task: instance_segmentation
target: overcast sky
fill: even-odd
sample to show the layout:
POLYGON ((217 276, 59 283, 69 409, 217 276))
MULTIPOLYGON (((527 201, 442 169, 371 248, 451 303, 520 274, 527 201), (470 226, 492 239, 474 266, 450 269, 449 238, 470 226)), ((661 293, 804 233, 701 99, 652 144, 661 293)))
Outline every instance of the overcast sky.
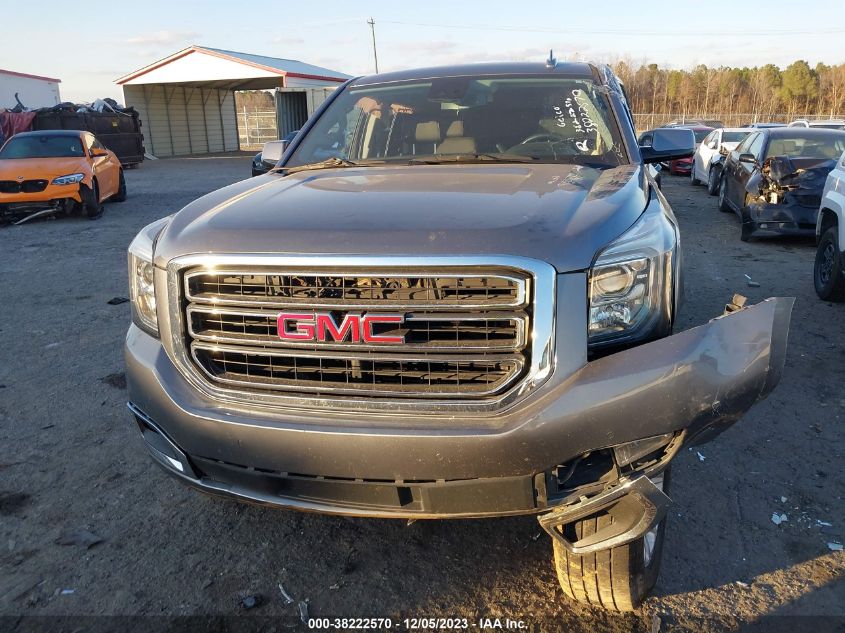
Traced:
POLYGON ((15 4, 12 28, 5 28, 0 45, 0 68, 60 78, 62 99, 83 102, 110 95, 122 101, 121 89, 113 83, 116 78, 192 44, 300 60, 351 74, 372 73, 374 69, 368 17, 375 18, 380 71, 467 61, 544 60, 552 47, 559 60, 576 58, 610 62, 622 57, 680 68, 697 64, 746 66, 774 63, 782 67, 796 59, 833 64, 845 62, 845 1, 827 0, 801 3, 785 0, 692 0, 658 1, 594 0, 589 2, 513 0, 439 0, 354 2, 330 0, 295 2, 233 2, 229 0, 147 0, 125 3, 91 1, 83 4, 52 0, 15 4))

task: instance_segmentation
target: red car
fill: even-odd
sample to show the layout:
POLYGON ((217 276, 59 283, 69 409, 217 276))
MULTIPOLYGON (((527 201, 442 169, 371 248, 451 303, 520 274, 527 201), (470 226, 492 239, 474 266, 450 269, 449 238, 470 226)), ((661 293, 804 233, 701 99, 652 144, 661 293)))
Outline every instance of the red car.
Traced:
MULTIPOLYGON (((689 175, 691 171, 693 162, 693 157, 679 159, 670 161, 668 166, 670 174, 677 175, 689 175)), ((685 126, 689 129, 693 131, 696 143, 696 150, 703 139, 715 128, 704 126, 685 126)))

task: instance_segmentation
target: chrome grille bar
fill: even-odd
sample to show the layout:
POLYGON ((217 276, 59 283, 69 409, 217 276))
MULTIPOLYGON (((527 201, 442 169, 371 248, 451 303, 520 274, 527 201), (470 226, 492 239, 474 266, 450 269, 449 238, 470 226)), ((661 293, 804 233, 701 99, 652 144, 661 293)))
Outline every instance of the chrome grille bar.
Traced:
POLYGON ((272 305, 276 307, 294 307, 360 309, 401 309, 405 308, 442 310, 447 309, 502 308, 525 307, 528 302, 528 278, 498 273, 494 275, 419 272, 390 273, 367 271, 345 273, 305 271, 285 274, 271 271, 250 271, 234 269, 223 272, 193 271, 184 275, 187 300, 218 305, 272 305))
POLYGON ((351 393, 372 395, 461 396, 471 394, 477 397, 495 393, 516 379, 523 365, 523 358, 515 355, 479 356, 461 355, 409 355, 329 352, 305 350, 284 350, 214 345, 196 342, 191 345, 192 357, 211 380, 225 384, 280 389, 293 389, 306 392, 344 394, 351 393))
MULTIPOLYGON (((417 312, 406 314, 404 323, 396 329, 382 332, 387 335, 404 335, 406 343, 401 346, 403 351, 427 350, 441 352, 456 351, 520 351, 527 344, 528 315, 524 312, 485 311, 472 313, 459 313, 417 312)), ((188 334, 195 340, 217 343, 304 348, 313 347, 313 343, 279 340, 276 319, 280 310, 190 304, 187 309, 188 334)), ((396 345, 364 345, 332 342, 320 344, 321 348, 391 349, 396 352, 396 345)))

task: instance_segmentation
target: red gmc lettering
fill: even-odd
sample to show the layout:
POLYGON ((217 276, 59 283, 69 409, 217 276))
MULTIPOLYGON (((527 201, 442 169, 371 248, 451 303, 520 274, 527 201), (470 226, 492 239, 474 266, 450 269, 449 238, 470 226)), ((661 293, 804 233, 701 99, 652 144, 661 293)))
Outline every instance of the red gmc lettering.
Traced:
POLYGON ((404 315, 367 314, 363 315, 347 314, 338 325, 330 313, 280 313, 277 318, 278 337, 283 340, 296 341, 340 342, 379 344, 404 344, 404 335, 392 336, 374 333, 373 326, 380 323, 400 324, 404 322, 404 315))
POLYGON ((373 333, 372 328, 373 323, 394 323, 399 324, 404 321, 404 316, 400 315, 364 315, 361 327, 364 342, 368 343, 383 344, 400 344, 404 343, 404 335, 400 336, 395 336, 377 335, 373 333))
POLYGON ((345 316, 341 323, 340 328, 336 325, 331 315, 326 313, 319 313, 315 315, 317 327, 317 340, 323 342, 328 341, 327 333, 331 333, 331 339, 337 342, 344 341, 350 331, 352 333, 351 341, 356 343, 361 341, 360 332, 360 320, 358 316, 349 314, 345 316))
POLYGON ((315 328, 313 322, 314 315, 305 313, 282 313, 278 315, 277 324, 277 329, 279 337, 283 340, 314 340, 315 328), (290 332, 287 323, 291 321, 295 322, 294 330, 290 332))

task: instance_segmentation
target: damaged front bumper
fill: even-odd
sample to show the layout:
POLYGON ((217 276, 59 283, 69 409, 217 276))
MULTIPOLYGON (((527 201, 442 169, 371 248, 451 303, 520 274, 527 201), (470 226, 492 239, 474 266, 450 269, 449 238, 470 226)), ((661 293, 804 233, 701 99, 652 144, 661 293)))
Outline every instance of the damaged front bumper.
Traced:
POLYGON ((747 225, 747 232, 755 236, 774 235, 814 236, 820 201, 819 196, 810 196, 811 200, 805 200, 806 196, 799 196, 787 192, 782 198, 782 202, 775 203, 767 202, 758 199, 748 204, 742 222, 747 225))
MULTIPOLYGON (((656 497, 641 478, 658 476, 682 445, 706 441, 730 426, 778 384, 784 364, 792 298, 773 298, 672 336, 594 360, 544 385, 531 397, 496 415, 432 417, 402 414, 266 409, 243 410, 204 400, 175 367, 159 341, 133 326, 127 335, 126 354, 130 407, 155 460, 175 477, 206 492, 278 506, 345 515, 414 518, 478 517, 548 512, 592 499, 591 511, 622 502, 629 516, 634 492, 657 508, 656 497)), ((653 522, 658 513, 643 521, 634 521, 626 537, 653 522)), ((565 364, 566 341, 558 345, 559 365, 565 364)))

